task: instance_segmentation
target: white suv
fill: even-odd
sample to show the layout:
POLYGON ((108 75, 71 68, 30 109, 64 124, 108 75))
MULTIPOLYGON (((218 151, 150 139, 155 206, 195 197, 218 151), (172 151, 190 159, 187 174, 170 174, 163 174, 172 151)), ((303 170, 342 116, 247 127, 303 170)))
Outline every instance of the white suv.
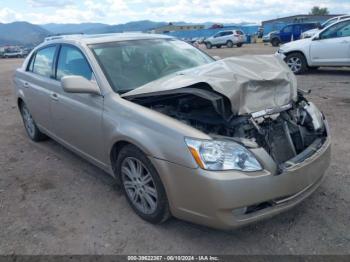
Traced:
POLYGON ((317 28, 312 29, 304 32, 301 34, 301 38, 309 38, 313 36, 317 33, 321 31, 323 29, 334 23, 350 18, 350 15, 344 15, 342 16, 334 17, 330 19, 329 19, 323 23, 317 28))
POLYGON ((214 46, 218 47, 216 48, 221 48, 221 46, 226 46, 230 48, 232 48, 235 44, 237 47, 241 47, 246 40, 246 37, 244 33, 240 30, 224 30, 226 31, 221 31, 210 37, 205 40, 204 42, 207 48, 210 49, 214 46))
POLYGON ((309 69, 316 68, 323 66, 350 66, 350 18, 342 20, 330 25, 311 38, 303 39, 287 43, 281 46, 277 53, 279 55, 284 59, 292 71, 296 74, 304 73, 309 69))

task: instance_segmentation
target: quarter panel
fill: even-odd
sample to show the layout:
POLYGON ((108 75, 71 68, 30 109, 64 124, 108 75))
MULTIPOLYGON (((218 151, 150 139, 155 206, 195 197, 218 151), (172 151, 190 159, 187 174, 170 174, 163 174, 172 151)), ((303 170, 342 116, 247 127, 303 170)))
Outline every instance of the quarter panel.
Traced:
POLYGON ((50 119, 49 106, 50 101, 49 97, 51 92, 50 89, 50 84, 53 80, 51 79, 18 69, 16 72, 16 84, 17 88, 21 89, 25 98, 23 99, 26 104, 34 119, 38 125, 43 127, 48 130, 52 130, 52 124, 50 119), (27 86, 24 85, 27 84, 27 86))

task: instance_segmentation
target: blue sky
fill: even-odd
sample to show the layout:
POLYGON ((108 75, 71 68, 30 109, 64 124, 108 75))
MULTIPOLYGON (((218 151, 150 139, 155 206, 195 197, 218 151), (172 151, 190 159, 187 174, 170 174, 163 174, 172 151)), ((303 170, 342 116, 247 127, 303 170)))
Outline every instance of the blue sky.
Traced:
POLYGON ((307 13, 316 4, 322 7, 327 7, 333 13, 339 14, 350 13, 350 0, 236 0, 134 0, 24 0, 20 1, 16 0, 0 0, 0 22, 5 23, 16 21, 26 21, 37 24, 50 23, 65 23, 98 22, 111 24, 115 24, 138 20, 171 21, 204 22, 208 21, 219 22, 246 22, 259 23, 263 20, 296 14, 307 13))

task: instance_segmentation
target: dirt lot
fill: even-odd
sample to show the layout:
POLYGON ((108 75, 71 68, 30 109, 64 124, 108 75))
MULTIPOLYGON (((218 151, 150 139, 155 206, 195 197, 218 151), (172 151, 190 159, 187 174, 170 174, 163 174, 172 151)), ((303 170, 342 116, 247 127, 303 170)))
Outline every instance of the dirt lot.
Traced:
MULTIPOLYGON (((333 149, 332 162, 324 182, 314 194, 295 209, 269 220, 230 232, 221 232, 174 219, 162 225, 156 226, 146 223, 135 215, 109 176, 51 140, 37 144, 33 143, 27 138, 12 96, 12 84, 11 77, 15 68, 21 64, 22 60, 0 60, 0 254, 128 254, 132 253, 147 254, 196 254, 200 253, 225 254, 350 254, 350 163, 349 159, 350 145, 350 69, 324 69, 298 77, 299 86, 304 89, 312 89, 312 94, 308 97, 323 110, 330 123, 333 139, 333 149)), ((266 54, 275 52, 273 48, 261 45, 251 45, 230 49, 212 49, 210 53, 224 57, 245 54, 266 54)))

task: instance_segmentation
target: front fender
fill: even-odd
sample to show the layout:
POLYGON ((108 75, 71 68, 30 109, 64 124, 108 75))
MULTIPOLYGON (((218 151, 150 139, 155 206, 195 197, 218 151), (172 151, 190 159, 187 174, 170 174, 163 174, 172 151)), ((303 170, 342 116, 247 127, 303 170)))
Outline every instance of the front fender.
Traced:
POLYGON ((110 160, 110 155, 113 147, 117 142, 124 141, 133 144, 141 149, 146 155, 178 164, 190 168, 197 168, 197 164, 193 158, 184 140, 186 136, 191 137, 195 137, 203 139, 210 139, 209 136, 172 118, 147 108, 131 102, 117 96, 112 95, 112 97, 106 97, 105 102, 105 108, 103 116, 103 122, 106 138, 106 159, 110 160))

